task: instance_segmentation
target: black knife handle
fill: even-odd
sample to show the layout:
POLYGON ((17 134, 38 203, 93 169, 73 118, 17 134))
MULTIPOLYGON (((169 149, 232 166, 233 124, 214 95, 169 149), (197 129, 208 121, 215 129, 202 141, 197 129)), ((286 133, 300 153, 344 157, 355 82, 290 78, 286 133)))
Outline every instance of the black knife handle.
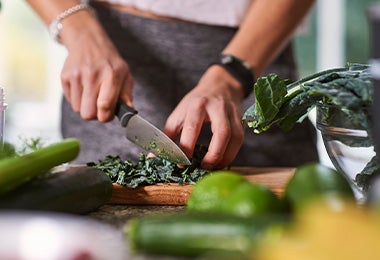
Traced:
POLYGON ((119 118, 120 124, 125 128, 128 123, 128 122, 133 115, 137 114, 137 111, 131 107, 125 104, 123 101, 119 100, 118 100, 115 111, 115 115, 119 118))

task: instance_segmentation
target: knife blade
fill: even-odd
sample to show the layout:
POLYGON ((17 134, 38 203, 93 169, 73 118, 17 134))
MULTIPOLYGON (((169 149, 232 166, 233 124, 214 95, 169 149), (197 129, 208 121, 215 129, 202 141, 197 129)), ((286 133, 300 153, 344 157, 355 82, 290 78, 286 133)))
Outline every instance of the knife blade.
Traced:
POLYGON ((145 150, 153 153, 157 156, 177 164, 190 165, 190 161, 184 153, 173 140, 172 140, 164 133, 152 124, 138 114, 136 110, 128 106, 123 102, 119 100, 116 107, 115 114, 118 118, 122 127, 125 127, 126 131, 126 137, 128 140, 141 147, 145 150))

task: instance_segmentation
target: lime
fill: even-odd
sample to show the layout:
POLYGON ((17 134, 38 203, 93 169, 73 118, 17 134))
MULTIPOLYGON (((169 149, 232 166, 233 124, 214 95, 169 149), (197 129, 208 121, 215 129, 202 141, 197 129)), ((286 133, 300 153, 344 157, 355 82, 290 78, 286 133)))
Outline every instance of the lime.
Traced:
POLYGON ((269 213, 280 212, 285 208, 280 198, 268 188, 262 185, 254 183, 247 182, 239 185, 223 202, 221 206, 221 211, 225 213, 230 214, 236 215, 244 217, 249 217, 261 213, 269 213))
POLYGON ((202 211, 220 211, 220 207, 223 201, 241 184, 249 181, 241 175, 235 172, 226 170, 222 170, 218 171, 212 172, 205 176, 196 183, 187 202, 187 207, 189 210, 202 211))
POLYGON ((285 197, 292 207, 297 208, 301 207, 312 200, 321 198, 328 199, 330 197, 334 197, 334 199, 342 197, 347 198, 354 199, 354 194, 347 180, 337 171, 331 168, 318 163, 309 163, 301 166, 296 169, 295 173, 289 181, 285 189, 285 197))

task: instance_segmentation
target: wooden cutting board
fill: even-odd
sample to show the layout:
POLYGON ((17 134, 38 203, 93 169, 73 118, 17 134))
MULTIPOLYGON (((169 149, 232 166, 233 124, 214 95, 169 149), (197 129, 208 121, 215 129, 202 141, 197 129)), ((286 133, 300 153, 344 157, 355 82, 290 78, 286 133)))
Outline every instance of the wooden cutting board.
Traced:
MULTIPOLYGON (((112 196, 108 204, 154 205, 185 205, 191 193, 193 185, 185 185, 181 186, 177 184, 160 184, 144 186, 133 189, 128 188, 117 184, 113 184, 113 189, 112 196)), ((248 179, 253 182, 265 185, 278 195, 280 196, 283 194, 285 186, 289 179, 294 174, 295 168, 272 168, 250 167, 233 167, 232 170, 242 174, 248 179)))

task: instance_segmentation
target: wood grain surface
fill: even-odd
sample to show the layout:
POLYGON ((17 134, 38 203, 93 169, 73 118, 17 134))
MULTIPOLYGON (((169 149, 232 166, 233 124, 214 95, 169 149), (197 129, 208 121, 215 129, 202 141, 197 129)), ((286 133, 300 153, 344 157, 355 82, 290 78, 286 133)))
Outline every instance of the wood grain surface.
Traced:
MULTIPOLYGON (((128 188, 117 184, 113 184, 113 192, 109 204, 120 204, 143 205, 185 205, 192 191, 193 185, 187 185, 179 186, 181 185, 170 183, 172 184, 160 184, 144 186, 133 189, 128 188)), ((283 194, 285 186, 289 179, 294 174, 295 168, 272 168, 250 167, 234 167, 230 169, 243 175, 252 182, 259 183, 265 185, 278 195, 280 196, 283 194)))

